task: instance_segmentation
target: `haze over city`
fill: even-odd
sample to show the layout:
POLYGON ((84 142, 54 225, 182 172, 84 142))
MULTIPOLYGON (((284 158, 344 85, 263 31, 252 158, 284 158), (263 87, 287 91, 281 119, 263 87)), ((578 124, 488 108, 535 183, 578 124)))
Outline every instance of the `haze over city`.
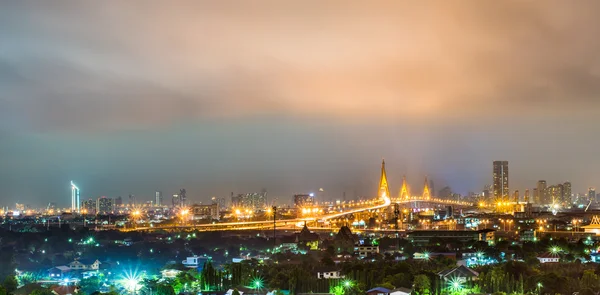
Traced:
POLYGON ((397 195, 404 174, 413 188, 420 190, 427 174, 438 190, 447 185, 463 195, 492 183, 492 160, 510 161, 510 189, 533 189, 540 178, 552 183, 573 182, 573 193, 585 193, 590 186, 600 187, 599 126, 600 108, 600 19, 600 1, 496 2, 394 2, 360 3, 308 1, 298 2, 263 1, 242 3, 190 1, 176 3, 148 2, 141 6, 133 3, 49 2, 5 1, 0 10, 0 205, 7 206, 19 202, 42 206, 51 201, 64 206, 70 202, 70 180, 76 181, 84 197, 135 195, 150 201, 157 190, 168 195, 186 187, 190 201, 207 201, 212 197, 265 189, 287 203, 293 194, 325 189, 327 199, 376 195, 380 160, 385 157, 391 192, 397 195))

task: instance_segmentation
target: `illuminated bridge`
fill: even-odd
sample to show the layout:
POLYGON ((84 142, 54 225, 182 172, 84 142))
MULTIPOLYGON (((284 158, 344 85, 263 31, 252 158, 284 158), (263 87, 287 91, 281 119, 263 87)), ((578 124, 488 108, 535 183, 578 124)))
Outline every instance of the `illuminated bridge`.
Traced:
POLYGON ((405 178, 398 198, 390 199, 390 197, 385 167, 385 162, 382 162, 381 175, 379 186, 378 198, 366 201, 327 207, 328 211, 319 217, 309 216, 300 218, 256 221, 231 222, 203 224, 192 224, 172 225, 162 226, 160 225, 123 229, 123 231, 141 231, 189 229, 201 231, 249 230, 260 230, 273 229, 273 226, 280 228, 293 228, 301 224, 308 223, 323 226, 331 222, 343 220, 361 214, 366 214, 387 216, 391 216, 396 209, 401 208, 413 210, 428 209, 438 208, 444 206, 462 207, 462 208, 475 206, 473 203, 440 199, 431 197, 429 189, 429 184, 426 177, 422 196, 414 197, 409 196, 408 189, 405 178))

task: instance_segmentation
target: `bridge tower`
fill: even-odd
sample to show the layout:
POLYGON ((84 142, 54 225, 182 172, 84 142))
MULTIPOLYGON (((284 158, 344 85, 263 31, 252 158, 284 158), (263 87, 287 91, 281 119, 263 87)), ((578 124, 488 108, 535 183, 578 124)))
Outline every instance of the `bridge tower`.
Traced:
POLYGON ((408 200, 410 197, 406 180, 406 178, 407 177, 403 176, 403 180, 402 185, 399 196, 400 201, 401 200, 408 200))
POLYGON ((381 198, 385 196, 390 197, 389 189, 388 184, 385 167, 385 162, 386 161, 382 160, 381 173, 380 183, 379 184, 378 197, 381 198))
POLYGON ((425 200, 427 200, 431 198, 431 196, 429 186, 428 178, 426 175, 425 180, 424 188, 422 198, 425 200))

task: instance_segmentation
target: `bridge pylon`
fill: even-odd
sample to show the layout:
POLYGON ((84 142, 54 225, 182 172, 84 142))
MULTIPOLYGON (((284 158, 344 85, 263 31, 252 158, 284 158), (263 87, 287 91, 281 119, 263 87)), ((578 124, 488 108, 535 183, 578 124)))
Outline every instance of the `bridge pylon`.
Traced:
POLYGON ((381 172, 381 176, 379 184, 379 188, 377 196, 380 198, 386 197, 390 197, 390 195, 385 166, 385 162, 386 161, 382 160, 381 172))

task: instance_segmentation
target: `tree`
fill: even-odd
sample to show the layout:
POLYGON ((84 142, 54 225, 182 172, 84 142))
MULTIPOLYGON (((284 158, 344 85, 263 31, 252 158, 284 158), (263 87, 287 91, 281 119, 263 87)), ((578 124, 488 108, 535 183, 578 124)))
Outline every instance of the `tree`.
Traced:
POLYGON ((94 276, 95 277, 91 277, 83 279, 79 282, 80 291, 84 294, 91 294, 94 292, 99 290, 100 284, 98 277, 94 276))
POLYGON ((7 293, 6 289, 2 286, 0 286, 0 295, 7 295, 7 293))
POLYGON ((3 283, 4 290, 5 289, 7 294, 11 294, 17 289, 18 285, 17 278, 16 280, 15 276, 7 276, 3 283))
POLYGON ((175 291, 174 291, 173 287, 168 284, 159 284, 156 289, 156 294, 154 295, 175 295, 175 291))
POLYGON ((422 275, 419 275, 415 276, 414 282, 413 293, 416 295, 428 295, 430 294, 431 284, 430 280, 427 275, 420 274, 422 275))
POLYGON ((43 288, 41 289, 37 289, 31 292, 30 295, 54 295, 54 293, 49 289, 43 288))
POLYGON ((581 287, 587 289, 596 290, 598 287, 599 277, 595 274, 593 270, 585 270, 581 279, 580 280, 581 287))

